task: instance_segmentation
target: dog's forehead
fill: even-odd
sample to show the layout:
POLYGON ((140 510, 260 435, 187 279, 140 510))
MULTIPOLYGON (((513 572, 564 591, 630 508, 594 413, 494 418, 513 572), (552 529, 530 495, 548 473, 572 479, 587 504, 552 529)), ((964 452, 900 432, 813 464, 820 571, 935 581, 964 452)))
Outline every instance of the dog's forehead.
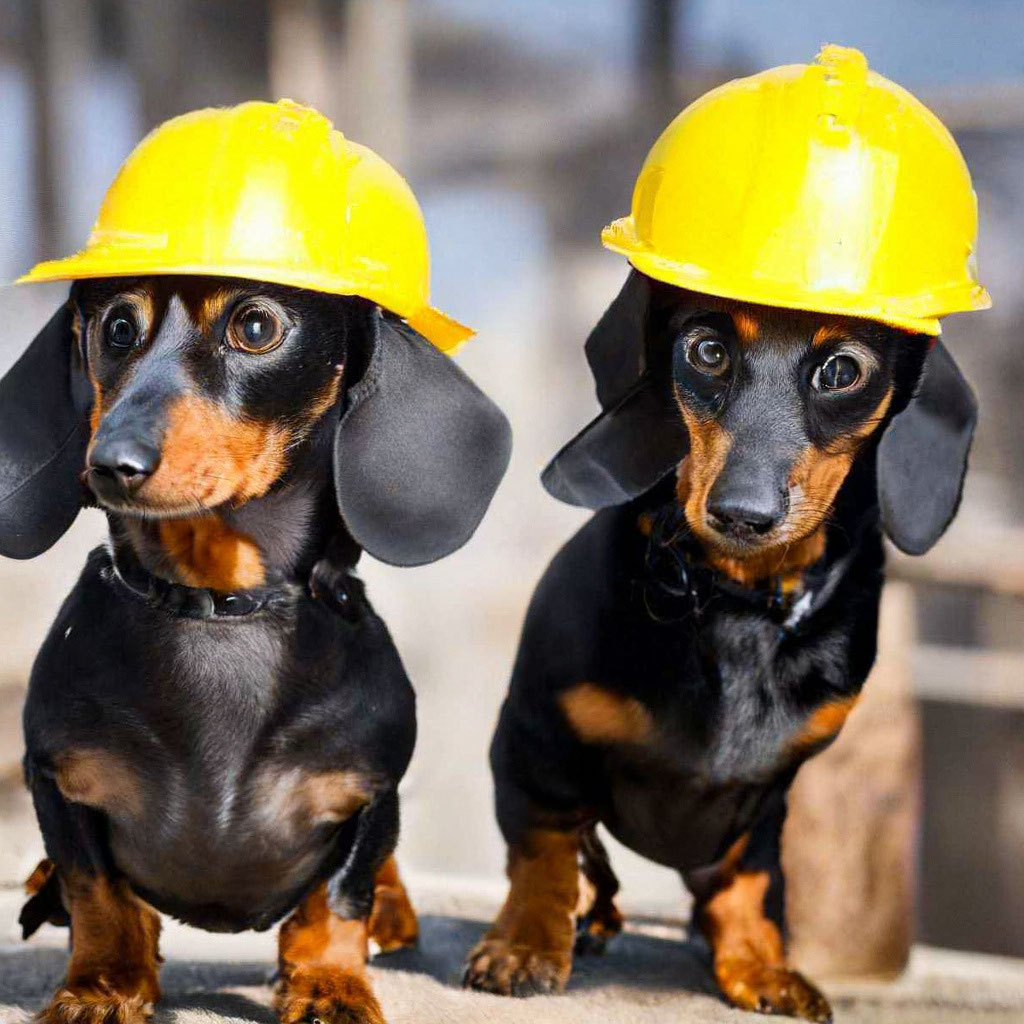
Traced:
POLYGON ((271 298, 287 308, 306 312, 316 308, 333 315, 337 314, 335 307, 346 303, 348 297, 328 295, 253 280, 197 275, 156 275, 147 277, 91 279, 75 282, 71 292, 71 303, 89 317, 103 315, 123 300, 135 306, 142 317, 149 322, 158 319, 173 305, 182 309, 191 323, 203 333, 216 326, 226 312, 242 298, 261 296, 271 298))
POLYGON ((798 344, 804 347, 822 346, 848 338, 855 338, 870 344, 878 344, 886 330, 884 326, 867 320, 840 315, 759 305, 695 292, 680 292, 672 319, 682 330, 705 314, 727 317, 739 343, 754 350, 761 346, 798 344))
POLYGON ((95 314, 122 300, 132 303, 150 317, 174 304, 181 307, 196 325, 214 319, 238 296, 259 287, 253 283, 198 275, 189 277, 171 276, 97 279, 78 282, 72 293, 73 299, 89 314, 95 314))

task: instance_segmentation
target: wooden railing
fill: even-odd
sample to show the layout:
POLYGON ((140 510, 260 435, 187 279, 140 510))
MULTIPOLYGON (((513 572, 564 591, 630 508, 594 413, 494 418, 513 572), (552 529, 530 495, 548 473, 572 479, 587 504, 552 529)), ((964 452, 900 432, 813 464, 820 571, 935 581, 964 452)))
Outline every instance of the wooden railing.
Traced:
POLYGON ((919 642, 919 615, 924 588, 939 587, 971 591, 977 600, 1024 599, 1024 529, 990 526, 964 514, 935 550, 923 558, 911 558, 891 549, 882 612, 878 661, 855 709, 835 745, 801 769, 792 792, 784 846, 794 956, 800 965, 817 976, 876 976, 897 974, 906 963, 914 934, 918 840, 920 836, 922 779, 921 700, 1024 710, 1024 602, 1003 601, 1013 619, 999 630, 1012 641, 1004 648, 919 642))

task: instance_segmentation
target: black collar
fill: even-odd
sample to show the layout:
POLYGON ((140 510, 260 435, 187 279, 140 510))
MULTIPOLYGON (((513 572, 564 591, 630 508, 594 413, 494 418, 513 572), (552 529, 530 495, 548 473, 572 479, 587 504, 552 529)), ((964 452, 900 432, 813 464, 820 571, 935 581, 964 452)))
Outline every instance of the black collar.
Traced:
POLYGON ((265 587, 225 592, 173 583, 149 573, 131 553, 120 551, 116 555, 108 548, 106 552, 106 564, 100 568, 103 578, 121 589, 135 599, 179 617, 199 620, 220 619, 232 619, 290 606, 305 590, 297 584, 289 583, 274 587, 265 587))
POLYGON ((725 596, 761 612, 777 623, 782 632, 796 633, 830 600, 856 554, 856 541, 842 556, 830 560, 826 554, 804 571, 799 588, 784 590, 781 577, 771 578, 763 585, 745 586, 709 566, 705 560, 699 544, 687 525, 684 513, 676 501, 670 501, 653 514, 645 556, 645 571, 641 593, 648 612, 654 620, 669 622, 691 617, 699 620, 717 596, 725 596))

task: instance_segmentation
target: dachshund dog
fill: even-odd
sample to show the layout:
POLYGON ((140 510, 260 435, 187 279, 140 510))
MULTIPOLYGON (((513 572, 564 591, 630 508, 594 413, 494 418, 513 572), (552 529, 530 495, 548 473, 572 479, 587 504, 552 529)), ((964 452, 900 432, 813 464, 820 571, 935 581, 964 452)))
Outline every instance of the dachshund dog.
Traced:
POLYGON ((779 845, 788 789, 800 765, 836 737, 873 663, 883 571, 882 529, 906 552, 922 553, 940 536, 957 509, 975 417, 974 398, 941 342, 866 320, 762 307, 696 294, 655 282, 634 271, 586 345, 604 413, 558 455, 544 474, 546 487, 561 500, 600 509, 556 556, 534 594, 491 752, 498 822, 508 846, 509 895, 496 921, 469 957, 464 983, 475 989, 514 995, 560 991, 569 979, 573 951, 599 948, 621 928, 615 877, 594 828, 600 823, 629 848, 680 873, 695 897, 695 922, 711 946, 715 978, 726 1000, 739 1007, 826 1021, 832 1016, 827 1001, 812 984, 786 966, 779 845), (578 912, 578 867, 591 884, 578 912))
POLYGON ((242 280, 168 276, 82 281, 0 385, 0 551, 29 558, 55 543, 84 504, 98 503, 109 517, 110 541, 91 554, 33 666, 25 713, 25 771, 49 857, 33 875, 21 921, 27 937, 45 920, 71 924, 68 977, 40 1018, 53 1024, 140 1024, 159 997, 158 910, 210 931, 264 930, 282 918, 276 1009, 282 1021, 382 1022, 364 967, 369 936, 385 951, 415 942, 418 927, 392 858, 398 831, 398 786, 414 749, 415 699, 395 646, 353 571, 362 549, 399 566, 429 562, 459 547, 475 530, 506 467, 511 442, 505 417, 450 360, 404 323, 368 301, 242 280))

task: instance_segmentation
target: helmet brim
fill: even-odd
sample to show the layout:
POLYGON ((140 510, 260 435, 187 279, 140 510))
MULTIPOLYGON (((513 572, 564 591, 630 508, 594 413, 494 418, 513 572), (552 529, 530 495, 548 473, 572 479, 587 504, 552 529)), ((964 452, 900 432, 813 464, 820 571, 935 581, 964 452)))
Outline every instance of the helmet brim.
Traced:
POLYGON ((682 288, 732 300, 790 309, 856 317, 886 324, 907 331, 934 336, 941 334, 940 315, 988 309, 993 303, 986 289, 979 284, 951 288, 938 293, 904 302, 905 307, 917 305, 937 310, 937 315, 925 316, 917 314, 911 309, 900 309, 895 302, 881 304, 863 295, 827 290, 817 292, 795 285, 788 289, 777 282, 727 280, 705 268, 675 261, 645 250, 640 243, 628 237, 632 229, 631 218, 623 218, 603 230, 601 240, 605 248, 625 256, 633 267, 655 280, 682 288))
POLYGON ((215 266, 195 264, 172 264, 143 256, 131 259, 105 260, 86 250, 71 257, 41 262, 16 280, 18 284, 121 277, 181 275, 246 279, 300 288, 326 294, 360 296, 403 318, 419 333, 443 352, 450 353, 474 335, 474 331, 438 309, 426 304, 413 308, 388 293, 333 276, 309 273, 293 269, 249 263, 219 264, 215 266))

